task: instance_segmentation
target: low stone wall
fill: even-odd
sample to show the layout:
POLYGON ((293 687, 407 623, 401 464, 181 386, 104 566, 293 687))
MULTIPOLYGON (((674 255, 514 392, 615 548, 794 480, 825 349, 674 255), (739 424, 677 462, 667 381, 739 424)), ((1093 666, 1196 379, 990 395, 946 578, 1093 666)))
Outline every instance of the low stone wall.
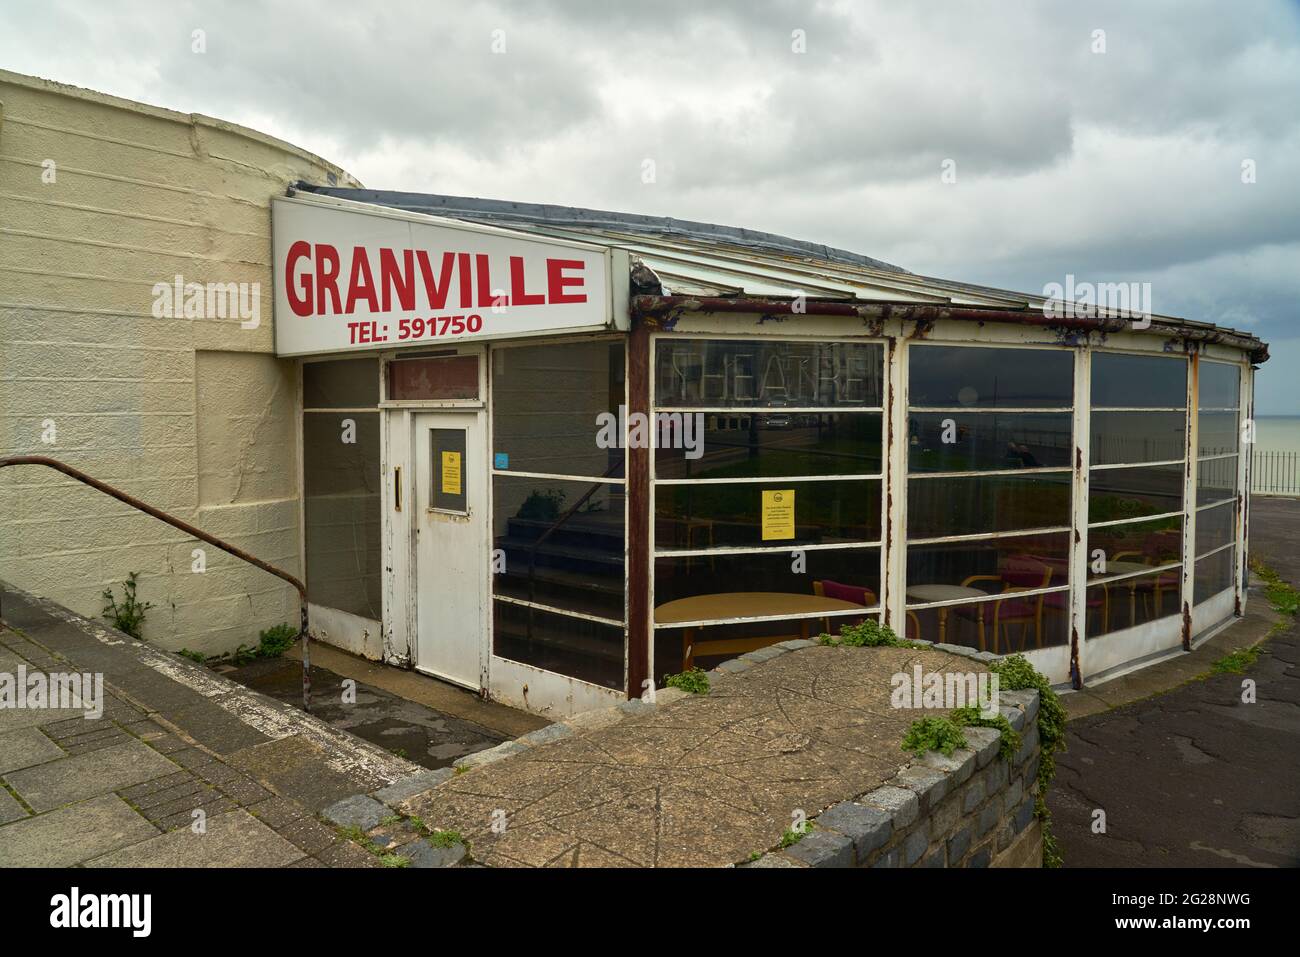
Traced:
POLYGON ((964 728, 969 749, 958 749, 949 757, 934 750, 903 766, 892 781, 857 798, 834 805, 815 817, 811 832, 786 849, 769 853, 745 867, 936 867, 1041 866, 1041 830, 1033 815, 1040 753, 1037 723, 1038 695, 1037 691, 1001 692, 1002 713, 1021 735, 1021 748, 1010 760, 999 757, 1001 734, 993 728, 964 728))
POLYGON ((1041 866, 1041 833, 1033 815, 1039 754, 1037 691, 1000 692, 1001 712, 1022 736, 1019 751, 1007 759, 1000 755, 1001 734, 992 728, 963 728, 968 747, 946 757, 938 751, 898 764, 903 736, 919 712, 890 705, 891 676, 913 668, 967 674, 983 672, 996 656, 959 646, 916 643, 917 647, 845 648, 794 640, 727 661, 710 673, 710 693, 696 697, 674 689, 575 717, 457 761, 453 769, 426 771, 323 812, 328 821, 369 833, 369 841, 420 866, 557 866, 932 867, 1041 866), (812 824, 793 842, 792 810, 812 824))

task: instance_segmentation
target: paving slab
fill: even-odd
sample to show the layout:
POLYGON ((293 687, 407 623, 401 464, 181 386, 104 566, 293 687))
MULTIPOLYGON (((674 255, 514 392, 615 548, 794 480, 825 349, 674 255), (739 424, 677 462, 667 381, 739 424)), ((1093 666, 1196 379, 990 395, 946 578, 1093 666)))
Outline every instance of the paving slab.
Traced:
POLYGON ((246 723, 211 700, 203 699, 179 710, 169 710, 166 719, 204 747, 223 755, 269 741, 270 737, 246 723))
POLYGON ((31 670, 35 669, 33 664, 16 653, 0 646, 0 674, 15 674, 19 667, 25 667, 31 670))
POLYGON ((89 867, 155 867, 174 868, 245 867, 281 867, 297 861, 304 856, 303 852, 245 811, 238 810, 208 818, 206 833, 196 834, 189 828, 183 828, 90 860, 89 867))
POLYGON ((292 796, 294 800, 314 811, 318 811, 342 799, 370 789, 358 779, 331 769, 326 765, 324 749, 300 737, 292 736, 257 745, 234 752, 228 756, 229 763, 254 777, 269 782, 279 793, 292 796))
POLYGON ((28 816, 27 812, 7 790, 0 789, 0 825, 16 821, 28 816))
POLYGON ((6 779, 24 801, 38 813, 177 772, 176 765, 140 741, 132 739, 124 743, 7 774, 6 779))
POLYGON ((96 856, 157 836, 159 831, 119 798, 109 794, 0 827, 0 867, 66 867, 76 865, 96 856))
POLYGON ((0 734, 20 729, 34 727, 74 718, 88 720, 88 723, 93 723, 93 719, 85 719, 85 708, 59 709, 55 708, 33 709, 28 708, 16 709, 0 709, 0 734))
POLYGON ((65 752, 37 727, 28 727, 0 734, 0 775, 16 770, 44 763, 64 756, 65 752))

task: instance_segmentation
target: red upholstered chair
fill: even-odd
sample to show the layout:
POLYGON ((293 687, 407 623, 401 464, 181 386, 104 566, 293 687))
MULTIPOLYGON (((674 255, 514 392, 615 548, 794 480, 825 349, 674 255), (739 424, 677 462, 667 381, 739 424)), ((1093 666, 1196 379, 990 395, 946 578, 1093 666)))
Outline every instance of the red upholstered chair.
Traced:
MULTIPOLYGON (((813 584, 814 595, 851 602, 866 607, 876 606, 878 598, 872 589, 862 586, 850 585, 829 580, 815 580, 813 584)), ((919 620, 914 612, 908 611, 907 616, 911 634, 905 637, 920 639, 921 633, 919 620)), ((863 618, 837 619, 839 624, 860 624, 863 618)), ((830 619, 822 619, 826 632, 831 633, 830 619)))
MULTIPOLYGON (((993 652, 997 654, 1004 630, 1007 647, 1011 645, 1010 627, 1018 624, 1022 627, 1020 649, 1026 645, 1031 624, 1034 630, 1036 647, 1042 647, 1042 622, 1045 596, 1040 594, 1019 598, 1013 597, 993 601, 993 652)), ((1004 586, 1000 594, 1009 595, 1049 587, 1054 569, 1041 559, 1027 555, 1010 555, 1002 561, 998 576, 969 576, 962 584, 967 588, 975 581, 987 580, 1000 581, 1004 586)))
MULTIPOLYGON (((1086 610, 1088 614, 1096 613, 1101 619, 1101 627, 1091 634, 1104 634, 1109 626, 1109 587, 1101 585, 1101 594, 1086 599, 1086 610)), ((1052 571, 1051 584, 1060 586, 1069 582, 1069 561, 1061 558, 1032 555, 1030 558, 1051 567, 1052 571)), ((1045 609, 1054 613, 1069 614, 1070 602, 1069 591, 1064 591, 1045 595, 1043 604, 1045 609)))
POLYGON ((850 585, 828 580, 820 580, 813 583, 814 592, 817 596, 846 601, 869 607, 874 606, 877 602, 877 597, 872 590, 863 586, 850 585))

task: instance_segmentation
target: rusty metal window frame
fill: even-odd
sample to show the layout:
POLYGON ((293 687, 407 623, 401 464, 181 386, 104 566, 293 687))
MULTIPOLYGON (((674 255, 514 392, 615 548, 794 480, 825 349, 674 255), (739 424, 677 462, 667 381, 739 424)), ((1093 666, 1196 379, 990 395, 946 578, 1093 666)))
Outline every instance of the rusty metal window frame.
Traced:
MULTIPOLYGON (((985 597, 975 597, 932 602, 907 601, 907 553, 912 546, 1055 534, 1068 534, 1073 530, 1071 525, 1035 527, 940 536, 908 536, 904 519, 902 541, 899 548, 902 553, 902 577, 900 590, 905 611, 911 611, 988 604, 1005 600, 1005 596, 991 593, 985 597)), ((928 472, 911 472, 910 455, 904 441, 903 457, 904 473, 901 477, 905 492, 913 480, 1057 475, 1071 477, 1074 470, 1069 466, 928 472)), ((972 408, 963 406, 913 406, 908 396, 903 411, 909 421, 912 414, 1058 414, 1076 415, 1075 405, 1042 407, 1006 406, 972 408)), ((1046 344, 987 340, 963 342, 939 341, 909 343, 904 359, 910 376, 911 349, 933 346, 1005 350, 1030 350, 1061 353, 1064 347, 1046 344)), ((1015 592, 1017 598, 1069 592, 1074 585, 1071 579, 1064 584, 1015 592)), ((1071 444, 1078 440, 1072 422, 1071 444)), ((899 434, 909 435, 906 421, 899 434)), ((1071 490, 1070 511, 1074 506, 1074 494, 1071 490)), ((1077 374, 1072 364, 1071 375, 1077 374)))
MULTIPOLYGON (((1186 569, 1189 501, 1186 479, 1191 446, 1188 424, 1195 412, 1186 401, 1182 407, 1164 406, 1098 405, 1092 402, 1091 360, 1089 363, 1087 421, 1090 431, 1094 413, 1182 413, 1184 418, 1183 455, 1171 460, 1093 464, 1090 442, 1084 462, 1085 473, 1090 477, 1094 472, 1133 468, 1155 468, 1181 466, 1184 470, 1183 500, 1181 509, 1130 518, 1085 523, 1085 535, 1082 544, 1086 569, 1090 534, 1095 529, 1106 529, 1176 518, 1182 519, 1181 561, 1154 565, 1139 571, 1087 577, 1079 584, 1076 609, 1081 623, 1081 646, 1086 648, 1088 642, 1123 633, 1127 628, 1093 634, 1087 626, 1086 604, 1088 589, 1100 585, 1106 585, 1186 569)), ((1192 377, 1189 360, 1186 355, 1118 348, 1098 348, 1089 346, 1089 357, 1100 355, 1126 355, 1171 362, 1181 362, 1184 367, 1184 396, 1188 394, 1192 377)), ((1178 616, 1175 611, 1135 627, 1143 627, 1178 616)), ((1091 484, 1089 480, 1087 497, 1091 501, 1091 484)), ((1086 519, 1088 502, 1084 502, 1084 515, 1086 519)))
MULTIPOLYGON (((715 479, 685 479, 657 478, 656 446, 650 447, 650 512, 652 519, 656 512, 656 489, 660 486, 687 484, 755 484, 777 482, 816 482, 820 481, 881 482, 881 537, 875 541, 802 545, 736 546, 706 549, 659 549, 654 521, 650 521, 650 594, 655 595, 655 559, 678 557, 716 557, 739 554, 779 554, 799 550, 838 551, 878 549, 880 553, 880 587, 876 604, 848 611, 789 614, 770 616, 706 619, 690 622, 652 623, 652 632, 693 627, 839 618, 881 617, 884 611, 884 586, 888 569, 887 547, 888 511, 887 464, 890 458, 889 437, 885 429, 888 405, 846 405, 829 406, 782 406, 782 412, 829 414, 876 414, 880 416, 882 433, 882 466, 879 472, 826 476, 767 476, 715 479)), ((714 413, 761 412, 764 407, 664 406, 658 404, 656 368, 660 343, 676 340, 708 340, 713 341, 871 344, 880 346, 880 378, 883 395, 889 395, 891 370, 890 355, 895 340, 884 336, 772 335, 698 331, 689 333, 657 332, 652 334, 650 345, 651 391, 650 414, 653 420, 660 412, 714 413)))
MULTIPOLYGON (((595 343, 620 344, 623 351, 625 371, 628 361, 628 336, 607 334, 587 335, 578 334, 549 336, 484 343, 481 368, 486 416, 485 441, 489 457, 487 473, 487 514, 495 516, 495 479, 499 476, 575 482, 623 487, 627 484, 627 477, 609 478, 495 468, 494 460, 495 376, 495 353, 512 349, 595 343)), ((630 543, 628 539, 630 502, 625 494, 622 525, 624 536, 623 569, 623 614, 619 620, 497 594, 494 580, 489 580, 489 604, 487 618, 487 645, 489 658, 498 658, 546 671, 539 666, 497 654, 495 642, 493 609, 496 602, 523 607, 621 630, 623 646, 623 686, 626 687, 629 668, 629 586, 628 575, 630 543)), ((558 672, 549 672, 579 683, 606 690, 606 686, 593 684, 584 679, 558 672)), ((628 408, 630 402, 628 377, 625 372, 623 386, 623 405, 628 408)), ((490 521, 487 532, 490 548, 494 540, 494 532, 490 521)), ((620 437, 626 452, 627 436, 625 430, 620 437)))
MULTIPOLYGON (((307 414, 318 413, 349 415, 376 414, 379 421, 381 473, 387 453, 387 435, 381 403, 384 397, 384 361, 378 352, 367 351, 358 353, 338 353, 297 357, 297 379, 295 391, 294 439, 296 446, 296 460, 298 501, 297 505, 298 531, 297 539, 302 579, 309 589, 310 576, 307 538, 306 447, 305 420, 307 414), (376 359, 378 400, 375 406, 331 407, 308 406, 305 402, 306 368, 310 365, 360 359, 376 359)), ((333 611, 339 611, 361 618, 367 617, 309 599, 310 604, 333 611)), ((384 577, 388 574, 381 559, 379 572, 380 576, 381 592, 385 592, 384 577)), ((383 600, 381 596, 379 618, 366 620, 383 622, 383 600)), ((381 495, 380 512, 384 512, 381 495)), ((383 475, 377 478, 383 485, 383 475)), ((382 539, 382 517, 380 534, 382 539)))
MULTIPOLYGON (((1198 356, 1195 381, 1189 381, 1189 417, 1195 416, 1195 433, 1189 442, 1189 457, 1193 455, 1191 448, 1197 449, 1188 472, 1192 508, 1188 511, 1186 535, 1192 540, 1185 547, 1187 571, 1184 577, 1184 606, 1193 609, 1204 606, 1231 589, 1236 595, 1236 604, 1240 609, 1245 591, 1246 572, 1244 564, 1246 530, 1243 519, 1244 503, 1249 495, 1249 464, 1253 448, 1240 441, 1240 432, 1244 413, 1250 412, 1253 377, 1248 364, 1237 361, 1198 356), (1197 515, 1206 508, 1221 507, 1229 503, 1236 503, 1236 518, 1232 541, 1201 554, 1196 554, 1195 543, 1197 515), (1199 451, 1199 420, 1201 412, 1218 413, 1235 413, 1238 442, 1236 451, 1200 456, 1199 451), (1237 403, 1232 407, 1200 406, 1200 367, 1208 364, 1231 366, 1237 370, 1237 403), (1196 564, 1230 548, 1240 549, 1234 564, 1233 579, 1227 587, 1199 602, 1195 600, 1196 564), (1200 491, 1200 467, 1204 462, 1236 460, 1235 489, 1222 498, 1201 504, 1195 503, 1200 491)), ((1185 647, 1199 635, 1190 634, 1185 637, 1185 647)))

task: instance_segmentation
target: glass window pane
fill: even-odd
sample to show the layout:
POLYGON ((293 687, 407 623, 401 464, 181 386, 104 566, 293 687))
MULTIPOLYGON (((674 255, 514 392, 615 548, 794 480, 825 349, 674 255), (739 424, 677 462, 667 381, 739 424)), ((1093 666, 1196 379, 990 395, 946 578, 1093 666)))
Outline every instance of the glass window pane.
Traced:
POLYGON ((1240 367, 1225 363, 1204 361, 1199 364, 1198 374, 1199 396, 1199 409, 1238 409, 1240 400, 1240 367))
POLYGON ((772 546, 843 542, 872 542, 880 540, 880 480, 854 480, 815 482, 796 482, 776 478, 770 483, 659 485, 655 486, 656 550, 701 549, 730 546, 772 546), (793 511, 789 506, 793 494, 793 511))
POLYGON ((1069 584, 1069 532, 1049 534, 915 545, 908 548, 907 597, 909 604, 977 597, 972 593, 962 594, 963 589, 999 594, 1006 587, 1046 587, 1069 584))
POLYGON ((1197 465, 1197 504, 1202 505, 1235 498, 1237 493, 1237 479, 1238 459, 1236 455, 1225 458, 1219 458, 1201 462, 1197 465))
POLYGON ((1109 412, 1093 411, 1091 419, 1090 460, 1093 465, 1101 465, 1169 461, 1183 458, 1186 444, 1186 417, 1184 412, 1109 412))
POLYGON ((1011 413, 963 412, 953 413, 910 413, 908 465, 910 472, 1002 470, 1015 468, 1070 467, 1072 450, 1072 416, 1067 413, 1011 413))
POLYGON ((908 534, 910 538, 949 536, 995 531, 1068 526, 1070 522, 1070 473, 1018 477, 911 478, 908 484, 908 534))
POLYGON ((1111 469, 1090 469, 1089 486, 1088 520, 1091 524, 1182 510, 1184 471, 1183 465, 1170 465, 1111 469))
POLYGON ((1135 408, 1185 408, 1187 401, 1186 389, 1187 361, 1182 358, 1158 356, 1141 356, 1096 352, 1091 358, 1091 404, 1094 409, 1106 407, 1135 408))
POLYGON ((624 632, 621 628, 499 601, 494 601, 493 653, 501 657, 620 691, 624 686, 624 632))
POLYGON ((1033 350, 926 345, 916 344, 909 349, 909 402, 911 407, 963 407, 974 408, 1007 407, 1015 408, 1046 407, 1070 408, 1073 404, 1073 352, 1068 350, 1033 350))
POLYGON ((922 639, 967 646, 1002 654, 1007 654, 1069 644, 1069 591, 1063 591, 1027 596, 1010 593, 1003 597, 963 605, 909 610, 907 614, 909 635, 918 630, 922 639))
POLYGON ((1227 589, 1233 587, 1235 576, 1235 548, 1226 548, 1204 559, 1198 558, 1194 567, 1194 604, 1199 604, 1227 589))
MULTIPOLYGON (((847 601, 867 607, 877 605, 880 593, 880 550, 876 548, 841 550, 811 550, 804 553, 804 566, 796 566, 789 552, 784 550, 758 554, 722 555, 657 558, 655 564, 655 608, 681 600, 703 597, 696 608, 686 610, 698 620, 717 617, 715 603, 711 604, 708 597, 736 593, 770 592, 777 613, 791 613, 815 610, 818 586, 830 602, 847 601), (781 607, 780 595, 790 596, 789 608, 781 607)), ((756 606, 748 606, 745 613, 750 615, 767 614, 756 606)))
POLYGON ((497 562, 493 579, 494 593, 563 609, 622 621, 624 617, 624 494, 621 485, 532 478, 497 474, 493 477, 494 546, 504 557, 504 568, 497 562))
POLYGON ((1203 457, 1237 452, 1239 435, 1237 412, 1201 412, 1198 417, 1198 456, 1203 457))
POLYGON ((656 347, 655 404, 660 407, 830 407, 838 405, 883 406, 883 348, 879 343, 801 342, 774 340, 720 340, 683 338, 660 340, 656 347))
POLYGON ((755 413, 745 410, 726 413, 673 413, 698 416, 703 422, 703 441, 698 447, 701 453, 693 459, 686 448, 657 448, 655 452, 656 478, 705 478, 855 474, 879 474, 882 470, 881 413, 787 413, 776 410, 755 413))
POLYGON ((1124 574, 1137 571, 1140 564, 1156 566, 1182 562, 1182 529, 1183 519, 1181 515, 1152 521, 1127 523, 1088 530, 1087 559, 1090 577, 1124 574))
POLYGON ((602 477, 622 477, 624 452, 619 411, 625 400, 623 352, 622 343, 596 342, 568 343, 494 349, 492 369, 494 468, 602 477))
POLYGON ((1216 507, 1199 510, 1196 514, 1196 555, 1199 556, 1220 546, 1233 542, 1236 526, 1236 501, 1230 501, 1216 507))
POLYGON ((477 399, 479 395, 479 357, 475 355, 451 355, 453 356, 395 360, 388 364, 388 400, 440 400, 477 399))
POLYGON ((380 453, 380 413, 307 413, 303 415, 303 467, 307 589, 310 602, 377 620, 381 618, 380 453), (346 435, 356 441, 342 441, 346 435))
POLYGON ((303 407, 308 409, 365 408, 377 406, 379 399, 379 363, 377 359, 350 359, 303 363, 303 407))
POLYGON ((1097 637, 1179 614, 1181 601, 1181 567, 1173 567, 1157 573, 1130 578, 1092 584, 1087 588, 1086 599, 1087 604, 1086 633, 1088 637, 1097 637))

